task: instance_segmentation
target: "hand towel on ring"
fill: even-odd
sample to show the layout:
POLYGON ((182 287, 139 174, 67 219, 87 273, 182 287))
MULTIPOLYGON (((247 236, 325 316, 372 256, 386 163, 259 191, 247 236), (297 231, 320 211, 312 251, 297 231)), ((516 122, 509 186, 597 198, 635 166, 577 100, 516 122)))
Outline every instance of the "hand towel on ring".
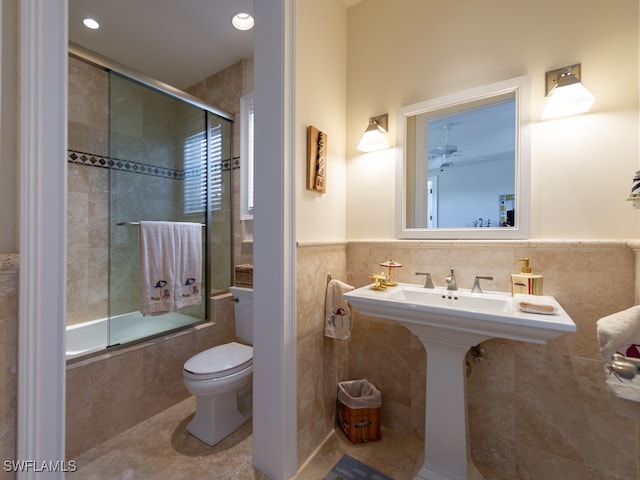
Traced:
POLYGON ((343 340, 348 340, 351 334, 352 322, 351 312, 347 301, 343 299, 343 294, 354 289, 354 287, 339 280, 330 280, 327 285, 325 312, 326 315, 324 332, 325 336, 343 340))

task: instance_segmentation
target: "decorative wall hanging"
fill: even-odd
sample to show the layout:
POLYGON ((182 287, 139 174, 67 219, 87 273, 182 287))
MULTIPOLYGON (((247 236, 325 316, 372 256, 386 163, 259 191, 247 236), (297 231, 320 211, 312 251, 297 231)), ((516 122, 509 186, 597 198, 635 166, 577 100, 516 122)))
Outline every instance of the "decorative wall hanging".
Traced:
POLYGON ((326 191, 326 173, 327 151, 327 134, 319 130, 315 127, 309 126, 307 130, 308 135, 307 142, 307 189, 323 193, 326 191))

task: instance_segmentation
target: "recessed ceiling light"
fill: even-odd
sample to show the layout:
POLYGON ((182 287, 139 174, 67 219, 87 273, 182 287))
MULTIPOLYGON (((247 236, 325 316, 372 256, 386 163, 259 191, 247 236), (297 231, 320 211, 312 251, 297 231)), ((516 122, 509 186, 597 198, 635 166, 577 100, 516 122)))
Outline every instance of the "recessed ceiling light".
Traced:
POLYGON ((88 28, 94 30, 99 29, 100 25, 99 24, 95 19, 90 18, 86 18, 83 20, 83 24, 88 28))
POLYGON ((235 28, 239 30, 250 30, 254 25, 254 18, 250 14, 242 12, 235 15, 232 19, 232 23, 235 28))

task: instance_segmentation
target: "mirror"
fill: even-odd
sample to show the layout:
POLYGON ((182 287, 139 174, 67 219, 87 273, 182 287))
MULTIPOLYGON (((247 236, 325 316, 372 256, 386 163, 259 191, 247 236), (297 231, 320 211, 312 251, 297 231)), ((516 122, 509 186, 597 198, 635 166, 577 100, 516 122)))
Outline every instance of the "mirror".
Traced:
POLYGON ((530 80, 528 76, 513 79, 402 107, 398 114, 398 157, 396 181, 397 231, 398 238, 459 238, 463 239, 484 238, 528 238, 530 219, 530 146, 529 124, 530 80))

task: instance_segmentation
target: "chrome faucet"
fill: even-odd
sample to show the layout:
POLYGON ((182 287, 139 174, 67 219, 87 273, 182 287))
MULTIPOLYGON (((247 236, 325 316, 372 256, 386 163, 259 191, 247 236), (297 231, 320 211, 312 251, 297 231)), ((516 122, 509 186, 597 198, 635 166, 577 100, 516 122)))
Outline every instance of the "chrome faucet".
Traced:
POLYGON ((454 272, 454 269, 451 269, 449 275, 445 278, 447 285, 447 290, 452 291, 457 291, 458 289, 456 279, 454 272))
POLYGON ((477 293, 482 293, 482 290, 480 286, 480 281, 481 279, 488 280, 493 280, 493 276, 475 276, 474 283, 471 291, 477 293))
POLYGON ((424 288, 434 288, 434 285, 430 273, 416 272, 415 275, 424 275, 426 276, 425 281, 424 288))

